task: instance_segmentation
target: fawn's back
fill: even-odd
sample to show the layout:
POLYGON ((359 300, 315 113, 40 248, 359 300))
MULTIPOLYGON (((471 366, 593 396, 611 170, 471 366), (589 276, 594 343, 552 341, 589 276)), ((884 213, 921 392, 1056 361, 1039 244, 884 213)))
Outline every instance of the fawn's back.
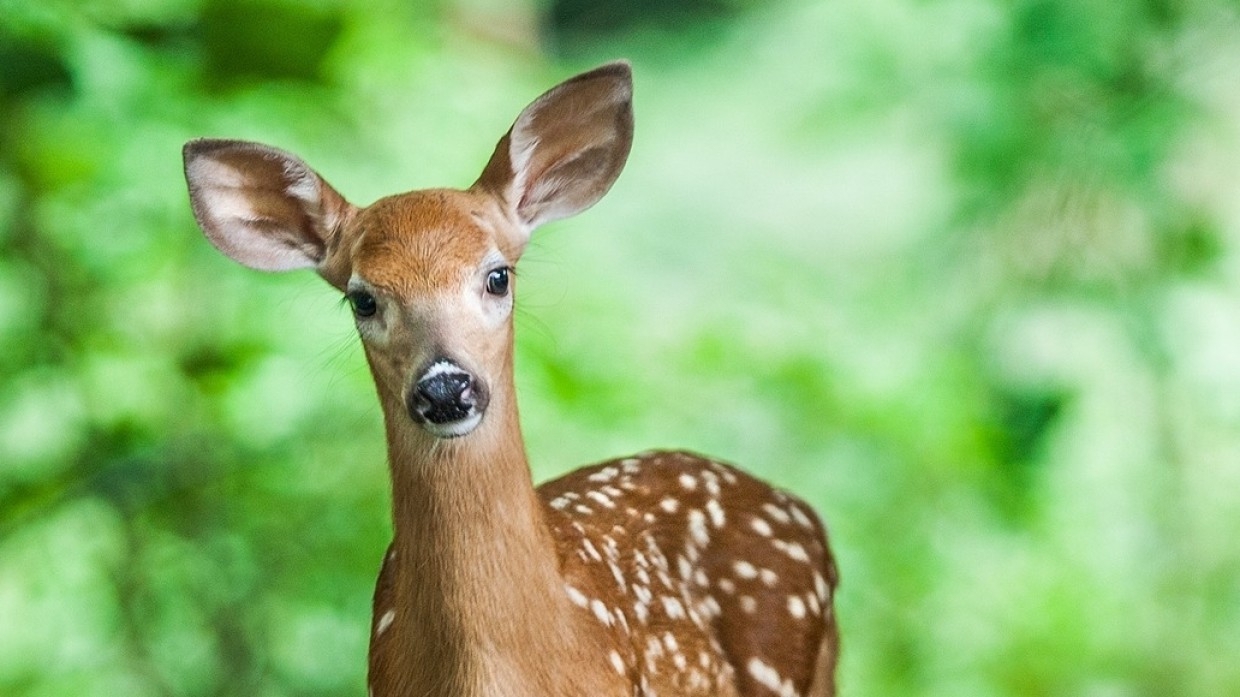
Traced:
POLYGON ((731 466, 683 452, 653 452, 584 468, 540 487, 565 571, 566 590, 572 601, 608 628, 614 647, 609 657, 618 669, 656 694, 729 694, 734 686, 738 694, 830 695, 836 631, 831 596, 838 577, 821 524, 809 506, 731 466))

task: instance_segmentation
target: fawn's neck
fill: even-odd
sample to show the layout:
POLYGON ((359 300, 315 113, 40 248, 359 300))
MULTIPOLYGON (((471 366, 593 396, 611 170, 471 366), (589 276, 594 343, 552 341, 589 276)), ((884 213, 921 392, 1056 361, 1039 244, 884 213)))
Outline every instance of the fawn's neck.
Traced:
POLYGON ((441 441, 428 436, 399 409, 386 412, 392 478, 395 528, 393 584, 397 618, 390 631, 402 645, 399 655, 407 657, 409 670, 432 694, 440 690, 457 694, 488 693, 488 685, 508 684, 547 672, 552 663, 540 666, 526 664, 560 660, 581 645, 565 595, 553 541, 533 486, 514 406, 493 403, 482 425, 467 437, 441 441))

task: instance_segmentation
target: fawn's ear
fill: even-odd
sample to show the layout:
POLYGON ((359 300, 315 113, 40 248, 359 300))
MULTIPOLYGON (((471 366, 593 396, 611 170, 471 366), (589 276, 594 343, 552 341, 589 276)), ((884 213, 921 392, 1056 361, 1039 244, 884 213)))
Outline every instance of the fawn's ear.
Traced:
POLYGON ((474 188, 487 190, 498 196, 510 215, 521 224, 527 234, 540 224, 574 215, 596 203, 611 187, 625 164, 632 142, 633 129, 631 68, 627 62, 620 61, 607 64, 569 79, 548 91, 523 110, 510 130, 499 142, 493 155, 474 188))
POLYGON ((264 271, 282 271, 303 268, 315 268, 334 285, 342 285, 341 272, 331 264, 342 226, 357 210, 306 164, 287 152, 257 143, 229 140, 199 139, 188 142, 183 149, 185 173, 195 219, 207 237, 221 252, 243 265, 264 271))

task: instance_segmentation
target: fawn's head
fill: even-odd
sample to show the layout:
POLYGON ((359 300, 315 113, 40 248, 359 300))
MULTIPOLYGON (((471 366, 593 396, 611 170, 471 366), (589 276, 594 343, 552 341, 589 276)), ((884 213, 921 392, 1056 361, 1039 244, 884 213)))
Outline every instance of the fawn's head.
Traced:
POLYGON ((191 141, 184 148, 185 170, 195 217, 212 244, 242 265, 270 272, 312 267, 349 299, 381 399, 387 410, 401 409, 436 438, 468 435, 479 425, 493 400, 493 387, 511 381, 513 269, 536 226, 577 213, 596 203, 610 188, 626 161, 632 140, 631 71, 625 62, 611 63, 563 82, 528 105, 501 140, 479 179, 467 190, 433 189, 388 196, 364 208, 353 206, 298 157, 257 143, 208 139, 191 141))

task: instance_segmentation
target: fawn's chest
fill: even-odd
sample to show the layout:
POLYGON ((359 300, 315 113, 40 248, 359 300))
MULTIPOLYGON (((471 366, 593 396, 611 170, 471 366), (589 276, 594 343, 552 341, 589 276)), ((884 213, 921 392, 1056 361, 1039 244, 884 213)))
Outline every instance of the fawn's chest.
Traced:
POLYGON ((496 600, 442 586, 441 582, 417 572, 417 565, 402 560, 398 550, 387 554, 376 588, 368 676, 371 697, 419 695, 453 697, 578 697, 582 695, 633 697, 632 685, 601 656, 606 656, 607 639, 574 611, 558 580, 551 588, 553 598, 538 598, 536 593, 513 593, 496 600))

